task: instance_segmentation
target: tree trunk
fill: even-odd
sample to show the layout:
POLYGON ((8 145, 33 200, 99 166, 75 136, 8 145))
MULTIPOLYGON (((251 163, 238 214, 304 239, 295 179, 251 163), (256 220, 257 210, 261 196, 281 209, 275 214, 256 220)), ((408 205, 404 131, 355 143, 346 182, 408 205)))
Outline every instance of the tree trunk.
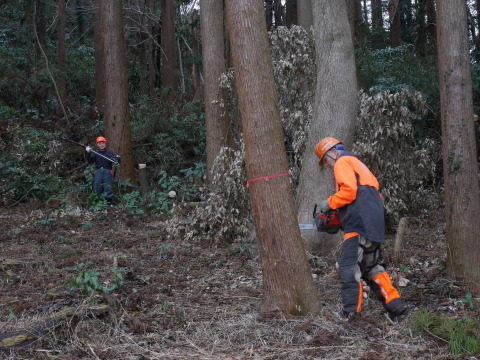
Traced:
POLYGON ((362 44, 363 38, 362 33, 361 26, 363 22, 362 17, 362 7, 361 0, 354 0, 354 34, 355 40, 354 44, 355 48, 357 48, 362 44))
POLYGON ((104 86, 105 80, 103 60, 104 53, 102 37, 100 26, 99 11, 99 6, 100 0, 95 0, 94 2, 96 9, 93 13, 94 44, 95 71, 95 93, 96 105, 97 109, 102 109, 104 104, 104 86))
MULTIPOLYGON (((148 57, 149 81, 149 90, 150 98, 155 100, 156 96, 156 74, 157 74, 155 66, 154 55, 155 50, 154 43, 153 39, 155 38, 154 29, 155 29, 153 21, 150 16, 148 19, 148 42, 147 40, 148 47, 147 51, 148 57)), ((154 0, 147 0, 147 7, 152 13, 155 11, 155 7, 154 0)))
POLYGON ((100 30, 102 35, 103 51, 104 49, 103 60, 105 83, 104 93, 105 97, 105 133, 111 149, 122 157, 122 163, 119 169, 119 177, 124 180, 128 180, 132 183, 137 184, 134 168, 134 162, 131 135, 129 107, 127 88, 127 81, 123 16, 123 9, 122 2, 118 1, 104 0, 99 0, 99 10, 100 30))
MULTIPOLYGON (((200 67, 196 60, 201 57, 200 50, 200 29, 198 24, 199 16, 197 9, 192 12, 191 23, 191 30, 192 44, 191 42, 192 55, 194 59, 192 67, 192 81, 194 96, 194 100, 201 99, 202 95, 202 84, 201 80, 200 67)), ((222 53, 223 59, 225 55, 222 53)))
POLYGON ((313 25, 312 4, 311 0, 297 0, 297 19, 298 25, 304 27, 307 31, 311 33, 311 30, 313 25))
POLYGON ((292 25, 297 24, 297 4, 296 0, 286 0, 285 9, 285 24, 287 27, 291 27, 292 25))
POLYGON ((470 64, 468 34, 466 25, 467 17, 465 0, 437 0, 437 34, 440 88, 443 156, 445 191, 446 234, 448 247, 447 258, 447 270, 453 275, 470 280, 478 284, 480 280, 480 247, 477 242, 480 237, 480 200, 478 178, 478 167, 474 132, 472 86, 470 64))
POLYGON ((58 32, 58 47, 57 51, 58 61, 58 72, 59 70, 58 86, 60 101, 65 104, 67 97, 66 73, 65 56, 65 11, 65 0, 58 0, 58 22, 57 26, 58 32))
POLYGON ((224 31, 223 0, 201 0, 201 28, 204 82, 204 92, 206 132, 207 174, 207 179, 209 183, 212 178, 211 170, 215 159, 218 154, 221 147, 229 145, 229 137, 228 133, 229 121, 227 110, 227 98, 225 90, 220 88, 219 81, 221 76, 226 70, 224 31))
POLYGON ((429 40, 432 45, 437 43, 436 42, 436 37, 437 39, 436 31, 437 21, 436 19, 435 0, 425 0, 427 1, 426 5, 427 9, 426 8, 427 16, 427 24, 426 28, 429 40))
POLYGON ((389 12, 390 34, 390 45, 393 49, 401 45, 401 34, 400 13, 399 0, 390 0, 389 5, 389 12))
POLYGON ((36 0, 35 14, 34 19, 36 19, 36 23, 34 23, 40 45, 36 43, 36 49, 37 59, 43 58, 42 57, 40 46, 46 51, 47 39, 46 27, 45 10, 45 5, 44 0, 36 0))
POLYGON ((162 73, 163 87, 169 89, 176 91, 180 85, 178 59, 178 55, 175 28, 175 7, 174 0, 162 0, 161 16, 162 21, 161 44, 165 53, 163 59, 162 73))
POLYGON ((372 29, 375 30, 379 30, 383 29, 383 17, 382 0, 371 0, 372 18, 372 29))
POLYGON ((415 53, 421 56, 426 56, 426 0, 418 0, 417 9, 417 37, 415 43, 415 53))
MULTIPOLYGON (((281 124, 263 6, 261 0, 226 0, 227 23, 231 40, 237 92, 245 144, 247 175, 251 180, 288 173, 288 163, 284 143, 284 136, 281 124)), ((279 176, 271 179, 250 182, 249 193, 262 261, 263 279, 263 287, 262 312, 280 312, 300 315, 318 311, 320 305, 318 293, 314 282, 301 238, 298 222, 295 214, 293 193, 288 176, 279 176)))
MULTIPOLYGON (((305 154, 302 162, 302 166, 297 193, 298 215, 300 223, 312 222, 312 211, 314 204, 318 203, 334 193, 334 182, 332 174, 327 170, 319 171, 318 160, 313 149, 320 139, 330 136, 340 139, 348 148, 353 142, 355 128, 357 93, 357 85, 354 49, 347 14, 346 1, 326 0, 313 2, 313 11, 317 70, 317 84, 313 114, 313 120, 309 128, 305 154)), ((333 236, 311 231, 312 235, 304 234, 307 249, 311 251, 328 250, 332 247, 333 236)))
POLYGON ((270 31, 273 25, 273 0, 265 0, 265 13, 266 19, 267 31, 270 31))

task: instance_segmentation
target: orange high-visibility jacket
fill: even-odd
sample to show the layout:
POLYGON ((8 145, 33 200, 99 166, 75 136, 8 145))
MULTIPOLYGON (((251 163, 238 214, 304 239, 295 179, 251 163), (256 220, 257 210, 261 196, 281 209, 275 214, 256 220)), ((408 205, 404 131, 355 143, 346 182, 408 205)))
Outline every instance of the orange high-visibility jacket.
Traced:
POLYGON ((372 242, 385 243, 385 230, 383 206, 379 191, 379 185, 378 181, 365 164, 360 161, 352 152, 344 151, 334 165, 334 173, 336 184, 336 193, 327 200, 332 209, 338 209, 344 233, 345 240, 359 234, 365 237, 372 242))

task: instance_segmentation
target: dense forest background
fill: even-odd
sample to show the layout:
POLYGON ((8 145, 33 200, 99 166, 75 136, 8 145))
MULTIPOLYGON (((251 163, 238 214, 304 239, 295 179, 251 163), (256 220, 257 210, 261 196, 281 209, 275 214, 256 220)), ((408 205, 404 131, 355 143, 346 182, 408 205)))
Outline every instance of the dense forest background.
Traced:
MULTIPOLYGON (((68 1, 64 13, 59 12, 59 3, 43 1, 2 2, 1 11, 2 26, 1 39, 1 167, 2 201, 6 206, 37 199, 43 201, 57 197, 62 203, 83 202, 85 190, 89 189, 92 176, 90 169, 81 167, 84 160, 82 148, 68 143, 65 138, 85 144, 92 144, 94 138, 105 133, 102 87, 99 83, 98 64, 99 50, 95 46, 95 1, 68 1)), ((175 1, 170 8, 156 1, 124 2, 123 9, 129 108, 135 163, 147 164, 148 178, 153 191, 148 211, 165 211, 169 206, 168 192, 175 189, 182 200, 195 200, 196 187, 205 174, 206 150, 204 114, 202 91, 202 65, 198 1, 175 1), (174 42, 167 42, 169 28, 163 27, 162 11, 170 11, 174 19, 174 42), (175 54, 177 61, 172 71, 164 71, 167 52, 175 54)), ((407 88, 419 92, 426 102, 426 113, 413 120, 413 138, 419 143, 431 140, 438 142, 441 138, 437 59, 433 1, 399 1, 400 31, 396 36, 390 29, 387 1, 357 1, 358 9, 355 21, 355 44, 360 87, 370 93, 385 91, 397 93, 407 88)), ((476 1, 468 1, 473 88, 475 113, 479 110, 480 83, 478 59, 479 31, 476 1)), ((283 26, 290 27, 296 23, 296 7, 292 2, 273 1, 266 1, 267 26, 272 33, 283 26)), ((437 157, 436 180, 441 183, 441 163, 437 157)), ((121 179, 128 189, 128 182, 137 183, 137 178, 121 179)), ((292 150, 293 139, 287 139, 287 149, 292 150)))

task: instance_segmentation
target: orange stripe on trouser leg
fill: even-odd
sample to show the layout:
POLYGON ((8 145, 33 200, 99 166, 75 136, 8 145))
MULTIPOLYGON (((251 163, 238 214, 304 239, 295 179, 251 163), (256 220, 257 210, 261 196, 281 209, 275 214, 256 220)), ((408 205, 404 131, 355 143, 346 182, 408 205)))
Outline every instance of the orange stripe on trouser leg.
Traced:
POLYGON ((359 282, 359 289, 358 302, 356 312, 359 313, 362 311, 363 293, 363 286, 362 282, 359 282))
POLYGON ((391 301, 395 299, 400 297, 400 295, 396 289, 393 286, 391 282, 390 278, 386 272, 385 272, 376 276, 372 279, 380 288, 382 294, 385 300, 386 305, 387 304, 391 301))

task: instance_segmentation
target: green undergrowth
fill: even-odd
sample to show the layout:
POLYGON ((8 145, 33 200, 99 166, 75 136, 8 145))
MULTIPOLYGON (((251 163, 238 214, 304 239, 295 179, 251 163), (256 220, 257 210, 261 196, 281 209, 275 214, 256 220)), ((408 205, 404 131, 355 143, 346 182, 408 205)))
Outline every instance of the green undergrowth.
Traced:
POLYGON ((451 352, 455 355, 480 355, 480 321, 465 316, 461 318, 452 318, 445 316, 429 313, 424 307, 412 316, 413 325, 416 330, 426 333, 431 336, 438 338, 448 343, 451 352))

